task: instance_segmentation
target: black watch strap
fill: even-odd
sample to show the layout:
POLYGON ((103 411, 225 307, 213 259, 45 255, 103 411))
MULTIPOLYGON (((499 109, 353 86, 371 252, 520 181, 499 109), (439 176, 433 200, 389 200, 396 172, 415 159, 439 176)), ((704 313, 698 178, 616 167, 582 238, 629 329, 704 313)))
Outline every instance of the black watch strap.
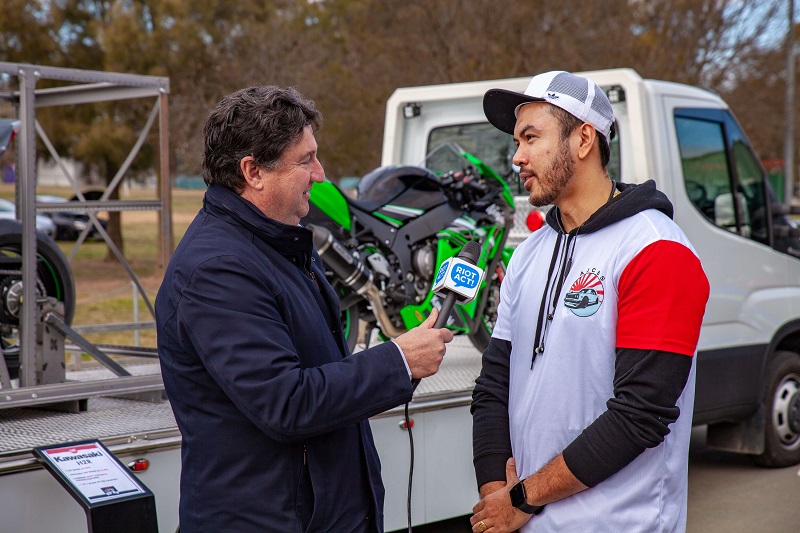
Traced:
POLYGON ((524 484, 524 480, 521 480, 511 489, 509 493, 512 505, 526 514, 537 515, 543 510, 545 506, 537 506, 528 504, 524 484))

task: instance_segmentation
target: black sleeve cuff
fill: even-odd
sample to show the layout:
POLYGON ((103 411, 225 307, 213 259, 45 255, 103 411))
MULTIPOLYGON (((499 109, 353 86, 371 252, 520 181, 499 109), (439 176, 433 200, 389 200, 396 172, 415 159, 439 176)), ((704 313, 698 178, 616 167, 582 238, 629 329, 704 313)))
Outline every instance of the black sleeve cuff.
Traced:
POLYGON ((510 450, 509 453, 497 453, 487 454, 480 457, 475 457, 473 461, 476 477, 478 489, 486 483, 494 481, 506 481, 506 464, 511 455, 510 450))

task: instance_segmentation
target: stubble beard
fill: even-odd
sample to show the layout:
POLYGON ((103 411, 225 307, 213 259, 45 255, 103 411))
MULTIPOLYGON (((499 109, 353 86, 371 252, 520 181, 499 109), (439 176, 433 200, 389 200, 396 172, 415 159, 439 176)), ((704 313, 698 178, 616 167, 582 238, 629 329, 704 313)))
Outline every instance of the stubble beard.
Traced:
POLYGON ((551 204, 559 197, 566 187, 574 174, 574 160, 573 160, 568 139, 562 139, 559 146, 559 151, 548 167, 542 174, 540 191, 535 192, 532 186, 528 202, 535 207, 543 207, 551 204))

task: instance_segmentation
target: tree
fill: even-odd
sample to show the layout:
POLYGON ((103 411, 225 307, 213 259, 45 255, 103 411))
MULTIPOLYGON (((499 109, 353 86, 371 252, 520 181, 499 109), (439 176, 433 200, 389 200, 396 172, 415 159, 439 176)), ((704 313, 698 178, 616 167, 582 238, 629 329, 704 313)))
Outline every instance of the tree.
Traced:
MULTIPOLYGON (((764 39, 780 21, 779 0, 752 3, 738 0, 629 0, 538 2, 464 0, 244 0, 7 0, 2 7, 15 17, 0 17, 0 59, 170 76, 171 144, 173 173, 199 174, 202 124, 208 111, 227 92, 254 84, 292 85, 317 102, 326 119, 318 135, 321 156, 329 178, 362 174, 379 164, 385 103, 396 87, 524 76, 555 69, 581 71, 628 66, 646 77, 700 85, 730 96, 734 110, 746 116, 757 106, 738 103, 739 88, 771 87, 780 82, 771 55, 781 44, 764 39)), ((121 115, 97 108, 83 114, 60 116, 59 120, 77 124, 65 128, 64 143, 73 148, 82 136, 82 157, 100 157, 88 144, 100 143, 109 123, 132 129, 141 124, 148 109, 134 109, 121 115)), ((774 143, 768 130, 775 127, 755 120, 750 131, 760 151, 770 151, 759 143, 774 143)), ((762 116, 779 116, 782 98, 759 101, 762 116)), ((114 161, 107 158, 92 164, 113 169, 114 161)))

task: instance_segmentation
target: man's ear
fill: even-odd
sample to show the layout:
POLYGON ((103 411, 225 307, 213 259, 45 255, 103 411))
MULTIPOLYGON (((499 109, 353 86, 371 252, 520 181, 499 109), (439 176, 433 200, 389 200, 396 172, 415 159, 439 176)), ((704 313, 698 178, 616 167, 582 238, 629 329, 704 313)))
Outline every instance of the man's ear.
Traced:
POLYGON ((264 184, 258 167, 253 157, 254 156, 246 156, 240 160, 240 169, 248 187, 258 190, 263 189, 264 184))
POLYGON ((594 127, 587 123, 583 123, 577 131, 579 135, 578 156, 581 159, 586 159, 591 151, 592 147, 597 144, 597 133, 594 127))

